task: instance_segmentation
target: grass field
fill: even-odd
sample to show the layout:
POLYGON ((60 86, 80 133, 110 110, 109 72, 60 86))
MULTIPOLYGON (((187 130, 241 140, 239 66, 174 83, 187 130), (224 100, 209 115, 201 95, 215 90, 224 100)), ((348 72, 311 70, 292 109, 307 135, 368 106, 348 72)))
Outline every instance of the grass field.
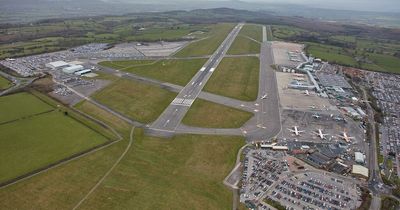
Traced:
POLYGON ((108 140, 96 132, 90 129, 68 116, 65 116, 62 112, 54 111, 48 113, 10 123, 4 124, 0 126, 0 131, 1 135, 0 140, 0 166, 0 182, 8 180, 24 174, 41 167, 43 167, 64 158, 106 142, 108 140))
POLYGON ((396 73, 400 73, 400 57, 396 56, 400 47, 400 42, 395 40, 383 39, 354 35, 350 35, 320 34, 316 32, 304 30, 295 27, 285 26, 273 26, 273 35, 279 40, 286 40, 307 43, 306 52, 329 62, 369 70, 396 73))
POLYGON ((130 67, 140 67, 156 63, 158 61, 154 60, 122 60, 118 61, 103 61, 98 64, 100 65, 111 68, 118 69, 124 69, 130 67))
POLYGON ((356 66, 357 64, 356 60, 352 56, 348 55, 344 52, 343 48, 332 46, 319 44, 311 43, 307 43, 308 47, 307 48, 307 52, 318 58, 339 64, 351 66, 356 66))
POLYGON ((254 114, 240 110, 218 104, 199 99, 197 99, 193 104, 185 116, 182 121, 186 125, 199 127, 218 128, 239 128, 251 118, 254 114))
POLYGON ((164 60, 151 63, 147 65, 142 65, 143 61, 110 61, 102 62, 101 65, 110 67, 120 69, 124 71, 134 73, 146 77, 152 78, 157 80, 171 83, 183 86, 185 86, 196 73, 203 65, 206 61, 206 59, 191 59, 189 60, 164 60))
POLYGON ((237 36, 235 40, 228 51, 227 54, 233 55, 246 54, 256 54, 260 53, 260 44, 244 36, 237 36))
POLYGON ((87 193, 112 165, 126 146, 127 142, 126 139, 107 148, 61 166, 52 169, 36 176, 13 185, 6 188, 0 189, 0 201, 2 209, 72 209, 75 204, 87 193))
POLYGON ((176 54, 176 57, 184 57, 195 56, 210 55, 215 52, 215 51, 222 42, 233 28, 235 24, 225 23, 221 23, 212 26, 210 31, 208 35, 209 37, 205 39, 198 41, 192 43, 187 46, 176 54))
POLYGON ((13 84, 8 80, 6 79, 1 76, 0 77, 0 90, 3 90, 8 88, 13 84))
POLYGON ((0 123, 6 122, 19 119, 25 117, 53 110, 54 108, 47 104, 43 102, 34 96, 30 94, 26 93, 19 93, 16 94, 0 97, 0 123))
POLYGON ((234 164, 237 151, 244 143, 242 137, 233 137, 227 136, 223 137, 211 136, 181 135, 168 140, 144 136, 142 131, 138 130, 135 133, 135 143, 125 158, 106 181, 100 186, 82 207, 82 209, 186 209, 230 209, 232 204, 232 193, 223 185, 222 181, 232 168, 234 164))
POLYGON ((176 96, 176 93, 170 92, 166 90, 147 84, 121 79, 114 82, 113 83, 94 95, 94 99, 105 105, 142 123, 148 123, 154 121, 164 110, 176 96))
POLYGON ((257 99, 258 90, 259 74, 259 59, 256 57, 240 57, 238 58, 224 58, 207 83, 204 90, 209 92, 237 99, 247 101, 253 101, 257 99))
MULTIPOLYGON (((232 202, 232 194, 221 182, 232 168, 239 148, 245 143, 241 137, 233 137, 182 135, 169 140, 145 137, 141 131, 137 130, 132 147, 122 161, 99 188, 83 204, 81 209, 188 209, 230 209, 232 202), (159 195, 156 200, 154 195, 159 195)), ((62 166, 53 169, 24 181, 0 190, 0 202, 2 207, 8 209, 72 209, 83 196, 87 193, 112 165, 126 147, 129 137, 129 129, 121 125, 118 119, 87 102, 77 105, 80 109, 95 117, 102 119, 111 119, 112 125, 117 125, 116 129, 122 132, 125 139, 107 148, 62 166)))
POLYGON ((245 24, 241 30, 239 35, 243 36, 247 36, 260 42, 262 42, 262 27, 263 26, 259 25, 245 24))
POLYGON ((400 73, 400 59, 390 55, 377 54, 369 53, 371 54, 367 54, 368 58, 373 61, 376 66, 379 66, 379 68, 373 70, 375 70, 388 72, 395 73, 400 73))

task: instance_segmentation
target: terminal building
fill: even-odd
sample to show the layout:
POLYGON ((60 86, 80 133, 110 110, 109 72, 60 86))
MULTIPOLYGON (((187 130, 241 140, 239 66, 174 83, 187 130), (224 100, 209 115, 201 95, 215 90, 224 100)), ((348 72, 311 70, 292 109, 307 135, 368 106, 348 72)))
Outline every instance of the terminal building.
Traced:
POLYGON ((85 68, 81 65, 70 65, 67 67, 63 68, 63 72, 69 74, 71 74, 82 70, 85 68))
POLYGON ((54 61, 56 62, 51 62, 44 65, 47 67, 53 69, 61 68, 64 67, 69 66, 69 64, 63 61, 54 61))

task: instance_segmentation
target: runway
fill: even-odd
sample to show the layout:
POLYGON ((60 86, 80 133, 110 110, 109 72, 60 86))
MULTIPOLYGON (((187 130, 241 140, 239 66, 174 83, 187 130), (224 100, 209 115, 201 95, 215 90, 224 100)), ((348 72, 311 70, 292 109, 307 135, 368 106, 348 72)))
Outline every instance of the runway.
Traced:
POLYGON ((223 58, 238 34, 243 26, 243 24, 238 24, 228 35, 218 48, 205 64, 196 74, 186 86, 181 90, 177 96, 172 102, 164 111, 156 121, 152 123, 148 129, 147 128, 147 133, 151 135, 162 136, 168 137, 173 135, 181 122, 186 113, 189 109, 195 100, 199 95, 207 82, 223 58))

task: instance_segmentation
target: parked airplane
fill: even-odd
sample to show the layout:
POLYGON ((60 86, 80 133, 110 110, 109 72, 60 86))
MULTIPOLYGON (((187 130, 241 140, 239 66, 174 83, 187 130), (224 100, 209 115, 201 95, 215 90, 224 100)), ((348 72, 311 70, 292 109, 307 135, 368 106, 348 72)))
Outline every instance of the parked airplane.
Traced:
POLYGON ((321 116, 317 114, 313 114, 312 117, 318 119, 322 118, 321 117, 321 116))
POLYGON ((314 132, 314 134, 315 134, 321 139, 325 139, 325 135, 326 136, 330 134, 324 134, 322 131, 322 129, 318 129, 318 132, 314 132))
POLYGON ((355 139, 355 137, 348 136, 346 132, 344 131, 343 130, 342 135, 339 135, 339 137, 346 141, 348 143, 352 142, 350 141, 353 140, 355 139))
POLYGON ((305 90, 304 94, 307 96, 310 96, 310 94, 308 90, 305 90))
POLYGON ((311 109, 315 109, 318 108, 314 105, 310 105, 309 108, 311 109))
POLYGON ((267 94, 266 94, 262 96, 261 99, 266 99, 267 98, 267 94))
POLYGON ((288 130, 292 132, 297 136, 298 136, 305 131, 302 131, 298 130, 298 126, 293 126, 293 129, 289 129, 288 127, 288 130))

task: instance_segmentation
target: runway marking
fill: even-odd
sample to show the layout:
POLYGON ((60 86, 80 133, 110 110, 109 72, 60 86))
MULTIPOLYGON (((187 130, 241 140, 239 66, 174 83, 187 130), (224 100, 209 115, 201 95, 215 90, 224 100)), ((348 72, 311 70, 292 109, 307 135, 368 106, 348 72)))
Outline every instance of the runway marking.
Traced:
POLYGON ((204 67, 203 66, 200 70, 200 72, 202 72, 207 68, 204 67))
POLYGON ((171 120, 167 120, 164 124, 163 127, 167 127, 166 126, 170 121, 171 120))
POLYGON ((191 85, 194 85, 195 82, 192 82, 191 85))
MULTIPOLYGON (((185 106, 189 106, 189 107, 193 104, 194 100, 192 99, 191 99, 175 98, 171 103, 171 105, 185 106)), ((177 109, 176 110, 177 112, 177 109)))
POLYGON ((202 82, 200 82, 199 85, 200 87, 202 84, 202 82))
POLYGON ((214 68, 212 68, 211 67, 210 72, 212 72, 216 69, 214 68))

